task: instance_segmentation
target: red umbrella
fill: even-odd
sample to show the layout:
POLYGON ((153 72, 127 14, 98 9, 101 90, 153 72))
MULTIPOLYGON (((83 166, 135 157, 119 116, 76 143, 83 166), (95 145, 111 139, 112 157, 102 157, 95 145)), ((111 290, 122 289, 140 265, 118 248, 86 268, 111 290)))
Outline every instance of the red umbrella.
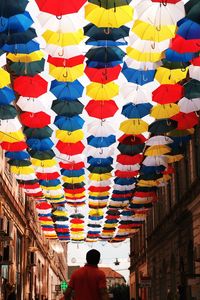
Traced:
POLYGON ((200 66, 200 56, 197 57, 192 59, 191 64, 195 66, 200 66))
POLYGON ((166 175, 167 174, 171 174, 175 173, 175 170, 173 166, 169 165, 167 165, 169 166, 165 169, 166 170, 161 173, 166 175))
POLYGON ((57 172, 49 173, 38 173, 40 172, 36 173, 37 178, 40 180, 52 180, 56 179, 61 175, 57 172))
POLYGON ((64 188, 65 193, 67 193, 76 194, 81 193, 85 191, 85 190, 84 186, 83 188, 71 189, 64 188))
POLYGON ((42 128, 50 124, 51 122, 51 117, 47 114, 43 112, 34 113, 30 112, 23 112, 25 113, 21 113, 20 118, 22 124, 28 127, 33 128, 42 128))
POLYGON ((75 199, 76 200, 85 198, 85 196, 84 195, 80 196, 74 196, 73 193, 70 197, 69 195, 64 197, 69 200, 70 198, 70 200, 74 200, 75 199))
POLYGON ((200 39, 191 39, 187 40, 177 34, 172 40, 171 46, 170 48, 175 51, 179 53, 192 52, 196 52, 200 51, 200 39))
POLYGON ((85 57, 82 55, 75 56, 68 59, 64 58, 57 57, 53 57, 49 55, 48 58, 48 62, 53 65, 57 67, 71 67, 81 64, 83 64, 85 57))
POLYGON ((124 165, 133 165, 139 163, 141 163, 143 159, 143 155, 139 154, 133 156, 120 154, 118 155, 117 156, 117 162, 118 162, 124 165))
POLYGON ((74 219, 76 218, 74 218, 70 220, 70 223, 75 224, 83 224, 84 222, 85 221, 78 218, 74 219))
POLYGON ((129 134, 125 134, 123 135, 117 140, 121 143, 128 145, 136 145, 144 143, 146 140, 146 139, 142 134, 136 135, 129 134))
POLYGON ((61 141, 58 141, 58 143, 56 145, 57 148, 60 152, 61 153, 68 155, 74 155, 82 153, 82 151, 83 151, 85 147, 82 142, 72 143, 65 143, 61 141))
POLYGON ((39 183, 34 183, 36 184, 19 184, 20 189, 21 188, 28 189, 36 189, 40 187, 39 183))
POLYGON ((3 150, 17 152, 17 151, 21 151, 29 147, 27 145, 25 142, 21 141, 22 142, 17 142, 13 143, 5 142, 0 143, 1 146, 3 150))
POLYGON ((70 0, 65 1, 61 0, 57 1, 58 0, 36 0, 36 2, 38 6, 41 11, 49 13, 54 15, 58 17, 62 16, 66 14, 69 14, 77 12, 83 5, 86 1, 86 0, 70 0))
POLYGON ((109 191, 111 187, 109 186, 90 186, 88 189, 89 191, 94 192, 100 192, 109 191))
POLYGON ((154 192, 146 192, 136 191, 134 194, 135 197, 146 198, 146 197, 150 197, 157 198, 156 192, 152 191, 154 192))
POLYGON ((72 163, 66 163, 60 162, 59 164, 61 169, 62 168, 68 170, 78 170, 85 167, 85 166, 84 162, 75 163, 71 162, 72 163))
POLYGON ((165 5, 170 4, 168 3, 175 4, 181 1, 182 0, 150 0, 153 2, 157 2, 162 4, 165 5))
POLYGON ((36 208, 41 210, 50 209, 51 207, 51 205, 49 203, 45 202, 41 202, 37 204, 36 203, 36 208))
POLYGON ((115 116, 114 115, 118 109, 118 107, 115 102, 116 101, 110 100, 105 100, 107 101, 99 100, 100 101, 91 100, 89 102, 85 108, 89 116, 101 119, 109 118, 113 116, 115 116))
POLYGON ((42 192, 32 193, 34 192, 28 193, 30 192, 25 192, 26 195, 30 197, 42 197, 43 196, 43 192, 41 191, 42 192))
POLYGON ((20 76, 16 79, 14 81, 14 90, 19 94, 22 96, 27 97, 36 98, 47 92, 47 88, 48 84, 41 76, 37 75, 36 75, 32 77, 26 76, 20 76))
POLYGON ((127 192, 123 194, 112 194, 112 198, 116 198, 114 199, 119 198, 128 197, 132 197, 133 194, 129 191, 130 192, 127 192))
POLYGON ((129 178, 137 176, 139 173, 139 171, 122 171, 118 170, 116 171, 115 172, 115 176, 122 178, 129 178))
POLYGON ((183 130, 192 128, 199 123, 199 119, 195 113, 194 112, 188 113, 179 112, 179 113, 172 117, 171 119, 172 119, 178 122, 177 128, 175 129, 179 130, 183 130))
POLYGON ((86 66, 85 71, 85 73, 92 82, 96 82, 105 84, 109 82, 113 81, 117 79, 119 75, 121 70, 121 66, 120 65, 116 65, 118 66, 107 68, 93 68, 86 66))
POLYGON ((182 86, 178 84, 162 84, 164 85, 160 85, 157 89, 152 92, 152 100, 160 104, 165 104, 177 102, 179 100, 184 96, 184 91, 183 86, 182 86))
POLYGON ((116 220, 116 223, 118 221, 119 217, 120 216, 107 215, 105 218, 108 220, 116 220))

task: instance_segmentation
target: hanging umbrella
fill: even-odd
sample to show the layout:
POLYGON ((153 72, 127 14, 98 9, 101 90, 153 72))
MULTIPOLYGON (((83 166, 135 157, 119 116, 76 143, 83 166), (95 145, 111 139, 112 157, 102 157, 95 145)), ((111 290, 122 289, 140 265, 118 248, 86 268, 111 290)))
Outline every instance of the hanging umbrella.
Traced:
MULTIPOLYGON (((7 18, 1 16, 1 19, 0 32, 22 32, 28 30, 33 23, 33 20, 30 15, 27 11, 22 11, 22 12, 18 14, 14 13, 14 15, 7 18)), ((7 11, 7 8, 6 9, 7 11)))
POLYGON ((92 135, 87 138, 87 141, 89 145, 94 147, 97 148, 108 147, 112 145, 112 144, 116 142, 116 139, 114 135, 110 135, 106 137, 96 137, 92 135))
POLYGON ((30 112, 25 112, 20 114, 20 119, 23 125, 32 128, 42 128, 50 124, 51 122, 51 117, 47 114, 43 112, 34 113, 30 112))
POLYGON ((100 148, 96 148, 88 145, 87 151, 87 155, 90 156, 94 157, 95 158, 106 158, 113 155, 114 153, 114 148, 112 147, 103 147, 99 149, 100 148))
POLYGON ((4 86, 6 87, 0 88, 0 105, 5 105, 10 104, 14 99, 15 101, 15 95, 12 89, 8 87, 4 86))
POLYGON ((33 159, 34 158, 41 160, 48 160, 53 158, 54 156, 55 158, 55 154, 53 150, 47 150, 43 151, 37 150, 30 150, 29 153, 33 159))
POLYGON ((146 131, 148 131, 148 124, 144 121, 141 119, 128 119, 130 120, 123 121, 120 125, 120 130, 126 133, 127 134, 140 134, 146 131))
POLYGON ((177 31, 177 34, 186 40, 200 39, 200 31, 199 33, 200 28, 200 24, 191 20, 187 18, 179 27, 177 31))
POLYGON ((84 38, 83 31, 84 30, 80 29, 75 32, 63 32, 65 33, 59 32, 61 31, 55 32, 50 30, 46 30, 42 35, 47 44, 51 44, 56 45, 62 47, 64 47, 72 45, 78 45, 83 39, 84 38))
POLYGON ((34 150, 43 151, 50 150, 53 146, 54 144, 50 138, 39 139, 35 138, 29 138, 28 140, 27 138, 27 143, 30 148, 34 150))
POLYGON ((37 36, 36 32, 34 28, 30 28, 27 30, 22 32, 18 32, 12 33, 6 36, 6 38, 4 44, 5 44, 4 46, 6 47, 10 45, 21 44, 25 44, 29 42, 35 38, 37 37, 37 36))
POLYGON ((10 75, 7 71, 2 68, 0 68, 0 74, 1 78, 0 87, 1 89, 10 84, 10 75))
POLYGON ((143 22, 145 21, 136 20, 133 26, 132 31, 139 37, 144 40, 151 40, 156 42, 160 42, 165 40, 173 38, 175 36, 176 26, 177 25, 165 25, 157 27, 149 23, 143 22))
POLYGON ((105 0, 90 0, 87 2, 89 2, 104 8, 106 9, 115 8, 119 6, 122 6, 127 5, 132 1, 130 0, 109 0, 111 1, 105 0))
POLYGON ((121 163, 119 164, 128 165, 133 165, 139 163, 141 163, 143 159, 143 155, 139 154, 132 156, 119 154, 118 156, 117 154, 117 162, 121 163))
POLYGON ((185 14, 184 3, 182 2, 181 1, 175 4, 171 4, 167 2, 167 6, 162 3, 155 3, 149 0, 144 0, 137 4, 136 7, 137 15, 139 20, 153 24, 155 27, 159 28, 164 25, 176 25, 177 22, 181 19, 185 17, 185 14))
POLYGON ((68 117, 72 117, 82 113, 84 106, 79 100, 70 101, 54 100, 52 106, 52 110, 54 111, 60 116, 68 117))
POLYGON ((188 99, 184 97, 178 102, 178 104, 180 108, 180 112, 187 113, 185 114, 193 112, 198 111, 200 110, 200 98, 192 99, 188 99))
POLYGON ((13 119, 17 116, 17 112, 16 108, 12 105, 0 105, 0 120, 4 120, 13 119))
POLYGON ((5 157, 10 159, 19 160, 23 160, 31 158, 29 157, 31 156, 27 153, 29 152, 24 151, 20 151, 14 152, 8 151, 5 153, 5 157))
POLYGON ((84 55, 79 55, 73 56, 69 58, 55 57, 54 57, 50 55, 48 57, 48 62, 53 65, 57 67, 73 67, 77 65, 83 64, 84 60, 84 55))
MULTIPOLYGON (((133 145, 129 145, 121 143, 120 142, 118 146, 117 147, 117 148, 120 152, 120 153, 128 155, 134 155, 142 152, 144 148, 145 145, 143 144, 133 145)), ((135 172, 134 170, 133 172, 135 172)))
POLYGON ((157 89, 152 92, 152 100, 160 104, 167 104, 171 103, 176 102, 182 98, 184 93, 184 87, 178 84, 161 84, 157 89))
MULTIPOLYGON (((164 56, 164 55, 163 51, 167 49, 166 41, 165 41, 158 43, 146 40, 142 40, 138 39, 132 45, 127 47, 127 53, 128 57, 138 62, 146 62, 155 63, 160 61, 164 56), (162 48, 161 46, 162 44, 162 48)), ((169 43, 168 41, 168 45, 169 47, 169 43)), ((147 70, 149 69, 151 68, 147 68, 147 70)))
POLYGON ((145 142, 146 145, 149 146, 160 145, 164 145, 168 144, 173 143, 173 140, 166 136, 158 135, 156 136, 154 136, 150 138, 146 141, 145 142))
POLYGON ((133 9, 130 5, 119 6, 114 9, 113 8, 107 9, 98 6, 94 4, 88 3, 85 7, 85 18, 89 21, 94 24, 98 27, 111 27, 118 28, 126 23, 130 21, 132 21, 133 13, 133 9))
POLYGON ((165 53, 166 60, 173 62, 178 62, 187 63, 195 57, 196 55, 195 53, 191 52, 180 53, 175 51, 170 48, 171 49, 167 49, 165 53))
POLYGON ((15 74, 19 76, 34 76, 40 73, 44 70, 45 59, 43 57, 40 61, 36 61, 27 63, 20 62, 12 63, 10 66, 10 71, 15 74))
POLYGON ((169 104, 158 104, 151 109, 151 111, 150 116, 154 117, 156 119, 163 119, 170 118, 175 115, 179 112, 179 106, 177 104, 171 103, 169 104))
POLYGON ((101 122, 103 121, 101 120, 97 120, 99 121, 94 121, 89 124, 88 127, 88 132, 96 137, 109 137, 110 135, 114 130, 114 129, 108 121, 101 122))
POLYGON ((47 44, 45 50, 46 52, 53 57, 61 58, 65 59, 69 59, 73 57, 76 52, 76 56, 82 55, 82 54, 78 46, 77 45, 75 46, 72 45, 72 46, 61 47, 61 46, 50 44, 52 45, 47 44))
POLYGON ((50 91, 56 96, 56 98, 62 99, 71 100, 81 97, 83 92, 84 87, 82 85, 78 80, 76 80, 73 82, 65 82, 67 83, 60 82, 56 80, 53 80, 51 83, 51 87, 50 91))
POLYGON ((12 0, 2 0, 0 4, 0 8, 1 14, 2 16, 7 18, 13 15, 24 12, 25 9, 28 3, 28 0, 21 0, 20 2, 18 1, 14 3, 13 2, 12 0))
POLYGON ((154 134, 162 134, 167 133, 176 128, 177 128, 177 122, 175 120, 169 119, 160 119, 155 121, 149 125, 149 132, 153 133, 154 134))
MULTIPOLYGON (((0 126, 0 131, 3 132, 14 132, 20 130, 22 126, 18 119, 18 118, 7 119, 7 117, 4 121, 1 117, 0 126)), ((1 105, 0 107, 0 112, 1 110, 1 105)), ((4 109, 3 111, 5 112, 4 109)), ((14 114, 14 111, 13 112, 14 114)))
POLYGON ((143 85, 154 80, 155 70, 139 70, 131 68, 128 67, 126 63, 124 63, 122 71, 123 75, 126 77, 127 81, 135 83, 139 85, 143 85))
POLYGON ((110 118, 110 117, 114 116, 118 109, 118 107, 114 101, 113 100, 107 101, 98 101, 92 100, 88 102, 88 103, 85 107, 85 109, 87 112, 89 116, 100 119, 110 118))
POLYGON ((172 119, 176 121, 178 123, 176 128, 178 129, 176 130, 183 130, 192 128, 199 123, 199 119, 195 113, 194 112, 188 113, 179 112, 178 114, 172 117, 172 119))
POLYGON ((200 47, 199 43, 200 39, 191 39, 187 40, 177 34, 176 35, 174 39, 172 39, 172 43, 170 48, 174 51, 180 53, 180 54, 184 54, 185 52, 189 53, 192 52, 196 52, 200 51, 200 47))
POLYGON ((150 100, 152 96, 151 95, 152 91, 156 88, 155 81, 152 86, 152 83, 149 83, 143 86, 138 85, 133 83, 130 83, 124 84, 122 90, 121 88, 121 93, 126 101, 130 102, 131 101, 136 104, 149 102, 149 98, 150 100))
POLYGON ((93 61, 102 62, 106 64, 112 61, 122 61, 123 57, 125 56, 125 52, 123 51, 118 47, 97 47, 99 48, 93 47, 86 53, 86 57, 91 61, 93 61))
POLYGON ((28 42, 23 44, 24 43, 12 44, 5 44, 0 48, 3 50, 7 52, 16 53, 24 53, 28 54, 35 51, 38 51, 39 49, 40 48, 38 43, 32 40, 28 42))
POLYGON ((188 68, 176 69, 169 69, 165 67, 158 67, 155 77, 156 80, 161 84, 175 84, 182 80, 186 78, 188 70, 188 68))
POLYGON ((98 69, 86 66, 85 71, 85 73, 91 81, 105 84, 114 80, 118 78, 119 75, 121 70, 121 66, 119 65, 116 66, 108 68, 107 67, 101 68, 98 69))
POLYGON ((193 4, 189 7, 189 5, 188 3, 187 10, 188 8, 187 14, 187 18, 199 24, 200 23, 199 18, 200 3, 198 2, 197 2, 193 4))
POLYGON ((147 156, 157 156, 165 154, 170 152, 171 150, 171 148, 165 145, 154 145, 149 147, 145 150, 144 155, 147 156))
POLYGON ((22 111, 26 111, 34 113, 37 113, 42 111, 46 111, 50 109, 51 107, 52 101, 55 97, 50 93, 46 93, 36 98, 20 97, 18 101, 17 100, 17 105, 22 111))
POLYGON ((53 132, 53 130, 48 126, 41 128, 33 128, 25 127, 24 129, 24 133, 27 137, 28 138, 36 138, 40 139, 47 138, 51 137, 51 136, 53 132))
POLYGON ((193 79, 189 81, 184 85, 184 94, 186 98, 191 99, 196 98, 200 98, 200 81, 193 79))
POLYGON ((32 77, 26 76, 21 76, 14 80, 14 90, 21 95, 25 97, 31 97, 36 98, 47 92, 47 85, 48 85, 47 81, 38 75, 36 75, 32 77))
POLYGON ((36 0, 36 2, 40 10, 47 13, 52 14, 56 16, 61 17, 66 14, 69 14, 77 12, 83 6, 86 1, 87 0, 73 0, 69 2, 62 3, 55 0, 36 0))
POLYGON ((94 158, 90 156, 90 157, 87 158, 88 165, 89 164, 91 164, 93 166, 107 166, 112 164, 113 163, 113 159, 112 157, 102 158, 94 158))
POLYGON ((18 141, 20 142, 9 143, 11 142, 4 142, 0 143, 1 146, 3 150, 10 151, 21 151, 26 149, 27 148, 27 144, 23 141, 18 141))
POLYGON ((14 53, 8 53, 7 55, 7 59, 8 59, 13 62, 20 62, 27 63, 41 60, 44 56, 43 52, 39 50, 37 51, 35 51, 29 54, 23 53, 18 53, 12 54, 14 53))
POLYGON ((137 119, 142 118, 150 113, 152 106, 150 103, 135 104, 131 102, 123 106, 122 110, 122 114, 126 117, 130 119, 137 119))
POLYGON ((84 147, 83 143, 79 141, 80 142, 75 143, 71 144, 73 143, 64 143, 60 141, 58 141, 58 143, 56 145, 57 149, 62 153, 69 155, 74 155, 82 153, 84 149, 84 147))
POLYGON ((73 67, 68 68, 66 67, 58 67, 51 64, 49 64, 49 74, 57 80, 59 81, 66 82, 71 82, 75 80, 81 76, 83 75, 84 71, 84 65, 82 64, 77 65, 73 67))
MULTIPOLYGON (((92 166, 92 165, 87 168, 89 172, 94 173, 102 174, 104 173, 108 173, 112 171, 113 169, 113 167, 109 166, 104 167, 92 166)), ((103 192, 102 190, 101 192, 103 192)))
POLYGON ((85 121, 79 116, 78 115, 76 116, 71 117, 57 116, 54 123, 60 130, 65 130, 71 132, 82 128, 84 124, 85 121))
POLYGON ((119 86, 113 82, 111 82, 106 84, 94 83, 89 84, 86 88, 86 93, 87 95, 95 100, 107 100, 112 98, 119 94, 119 86))
POLYGON ((56 138, 61 141, 65 143, 75 143, 82 140, 84 138, 84 134, 82 130, 76 130, 72 132, 63 130, 57 130, 56 133, 56 138))
POLYGON ((195 79, 199 81, 200 81, 200 76, 199 72, 200 68, 199 62, 197 65, 194 65, 194 62, 195 58, 192 62, 192 63, 189 67, 189 74, 190 78, 195 79))

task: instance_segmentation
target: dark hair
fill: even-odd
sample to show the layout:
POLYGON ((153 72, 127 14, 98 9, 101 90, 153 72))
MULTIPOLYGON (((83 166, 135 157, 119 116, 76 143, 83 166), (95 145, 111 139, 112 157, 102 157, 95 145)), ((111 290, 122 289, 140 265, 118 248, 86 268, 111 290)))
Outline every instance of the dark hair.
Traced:
POLYGON ((97 265, 99 263, 100 259, 100 252, 98 250, 94 249, 90 250, 89 250, 86 255, 86 259, 87 263, 93 265, 97 265))

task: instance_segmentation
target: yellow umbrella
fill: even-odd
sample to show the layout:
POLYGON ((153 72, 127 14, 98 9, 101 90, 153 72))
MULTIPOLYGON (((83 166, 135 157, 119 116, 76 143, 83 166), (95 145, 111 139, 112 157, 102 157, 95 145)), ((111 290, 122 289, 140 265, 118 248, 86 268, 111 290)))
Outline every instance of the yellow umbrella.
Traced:
POLYGON ((44 186, 41 185, 41 187, 44 191, 47 190, 45 191, 51 190, 55 190, 62 189, 62 186, 61 185, 53 186, 48 187, 44 186))
POLYGON ((76 130, 72 132, 63 130, 56 130, 56 138, 60 140, 65 143, 75 143, 82 140, 84 137, 84 135, 83 130, 76 130))
POLYGON ((26 63, 30 62, 37 61, 41 60, 44 56, 44 53, 40 50, 36 51, 35 51, 29 54, 19 53, 14 54, 12 53, 8 53, 7 56, 8 59, 14 62, 22 62, 26 63))
POLYGON ((109 192, 89 192, 89 195, 92 196, 96 197, 109 196, 109 192))
POLYGON ((72 198, 77 199, 75 198, 85 197, 85 193, 76 193, 78 194, 65 193, 65 197, 69 197, 71 199, 72 198))
POLYGON ((97 5, 89 3, 85 7, 85 18, 89 21, 94 24, 98 27, 118 28, 123 25, 131 21, 132 21, 133 15, 133 9, 132 7, 128 5, 115 7, 116 8, 106 9, 97 5))
POLYGON ((67 33, 56 32, 49 30, 45 31, 42 36, 48 44, 51 44, 56 45, 62 47, 73 45, 78 45, 84 38, 83 30, 81 29, 80 29, 75 32, 67 33))
POLYGON ((56 165, 57 163, 55 159, 43 160, 36 159, 32 158, 31 160, 33 165, 36 166, 41 167, 45 167, 43 168, 47 167, 51 167, 56 165))
POLYGON ((119 91, 119 86, 113 82, 110 82, 106 84, 97 83, 93 83, 89 84, 86 88, 86 95, 95 100, 109 100, 118 95, 119 91))
POLYGON ((90 180, 100 181, 105 180, 107 180, 111 178, 112 176, 112 174, 110 173, 99 174, 95 173, 90 173, 88 177, 89 177, 90 180))
POLYGON ((160 185, 159 184, 159 182, 155 180, 156 181, 152 180, 139 180, 137 184, 137 185, 142 186, 151 187, 160 185))
POLYGON ((91 209, 89 212, 89 216, 103 216, 104 214, 103 210, 101 209, 91 209))
POLYGON ((168 155, 166 156, 167 158, 168 163, 173 163, 179 161, 185 157, 181 154, 176 154, 178 155, 168 155))
POLYGON ((116 227, 118 224, 118 222, 114 223, 111 224, 107 223, 104 224, 104 228, 109 228, 116 227))
POLYGON ((63 195, 61 194, 53 195, 49 195, 48 193, 44 195, 46 196, 45 197, 51 198, 51 200, 57 199, 57 198, 61 199, 63 195))
POLYGON ((153 145, 155 146, 151 146, 148 148, 147 149, 144 154, 144 155, 149 156, 157 156, 165 154, 170 152, 171 150, 171 148, 165 145, 153 145))
POLYGON ((2 68, 0 68, 0 79, 1 77, 0 84, 0 88, 2 88, 10 84, 10 74, 2 68))
POLYGON ((138 61, 147 62, 145 61, 152 62, 156 62, 161 60, 164 56, 164 52, 152 52, 154 51, 148 52, 140 52, 140 51, 136 49, 131 47, 132 46, 128 46, 126 50, 127 50, 127 55, 131 58, 138 61))
POLYGON ((52 213, 52 214, 56 216, 68 216, 68 212, 67 211, 63 211, 57 210, 52 213))
POLYGON ((170 118, 175 115, 179 113, 180 109, 178 105, 173 103, 169 103, 171 104, 159 104, 153 107, 151 110, 150 116, 154 117, 156 119, 170 118))
POLYGON ((138 20, 136 20, 133 26, 132 31, 133 32, 142 39, 145 40, 151 40, 156 42, 160 42, 165 40, 173 38, 175 36, 176 26, 174 25, 167 25, 156 27, 148 23, 138 20))
MULTIPOLYGON (((0 131, 0 141, 6 142, 13 143, 21 141, 24 141, 25 139, 23 132, 20 130, 19 130, 15 132, 7 132, 5 133, 0 131)), ((8 125, 9 127, 9 122, 8 125)))
POLYGON ((54 77, 56 80, 64 82, 72 82, 84 74, 84 65, 82 64, 77 65, 73 67, 57 67, 51 64, 49 64, 49 71, 50 75, 54 77))
POLYGON ((191 129, 180 130, 176 130, 176 129, 171 131, 168 133, 166 134, 169 136, 175 137, 186 136, 194 134, 195 130, 194 128, 189 128, 191 129))
POLYGON ((146 131, 148 131, 148 124, 144 121, 141 119, 128 119, 130 120, 123 121, 120 125, 120 130, 127 134, 140 134, 146 131))
POLYGON ((15 166, 11 166, 11 173, 17 174, 17 175, 21 174, 26 175, 33 173, 35 173, 33 167, 29 166, 19 166, 21 167, 15 166))
POLYGON ((83 229, 84 228, 84 224, 72 224, 71 223, 70 228, 76 228, 83 229))
POLYGON ((107 205, 107 200, 94 201, 90 200, 89 201, 89 206, 94 207, 98 208, 97 209, 101 208, 105 208, 107 205))
POLYGON ((186 78, 188 70, 188 67, 187 67, 183 69, 173 69, 171 70, 167 68, 163 67, 158 67, 155 77, 156 80, 161 84, 175 84, 182 80, 186 78))
POLYGON ((64 182, 72 184, 74 183, 75 185, 75 183, 79 183, 85 180, 85 177, 84 176, 76 177, 71 177, 63 176, 62 178, 64 182))

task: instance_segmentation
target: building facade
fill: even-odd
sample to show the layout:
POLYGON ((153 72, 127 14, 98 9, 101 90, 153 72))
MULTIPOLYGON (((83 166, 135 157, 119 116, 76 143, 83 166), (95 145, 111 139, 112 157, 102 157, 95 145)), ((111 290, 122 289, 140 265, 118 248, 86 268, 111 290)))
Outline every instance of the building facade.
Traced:
POLYGON ((200 219, 200 130, 198 126, 193 138, 188 144, 184 159, 174 164, 176 172, 172 176, 171 180, 167 186, 158 189, 158 194, 159 198, 149 213, 146 222, 140 231, 131 240, 131 251, 130 258, 131 264, 130 271, 131 295, 137 299, 141 298, 143 300, 147 299, 156 300, 174 299, 181 295, 183 299, 200 299, 200 219), (147 279, 145 284, 143 277, 147 279))
POLYGON ((14 177, 9 170, 9 166, 5 161, 3 152, 0 152, 0 241, 0 299, 5 299, 13 285, 17 296, 17 300, 30 300, 34 299, 42 300, 46 299, 51 300, 59 299, 60 292, 55 290, 62 280, 67 280, 67 244, 60 244, 62 254, 54 251, 52 246, 55 242, 45 239, 39 224, 35 207, 34 199, 30 198, 26 198, 24 193, 18 186, 14 177))

